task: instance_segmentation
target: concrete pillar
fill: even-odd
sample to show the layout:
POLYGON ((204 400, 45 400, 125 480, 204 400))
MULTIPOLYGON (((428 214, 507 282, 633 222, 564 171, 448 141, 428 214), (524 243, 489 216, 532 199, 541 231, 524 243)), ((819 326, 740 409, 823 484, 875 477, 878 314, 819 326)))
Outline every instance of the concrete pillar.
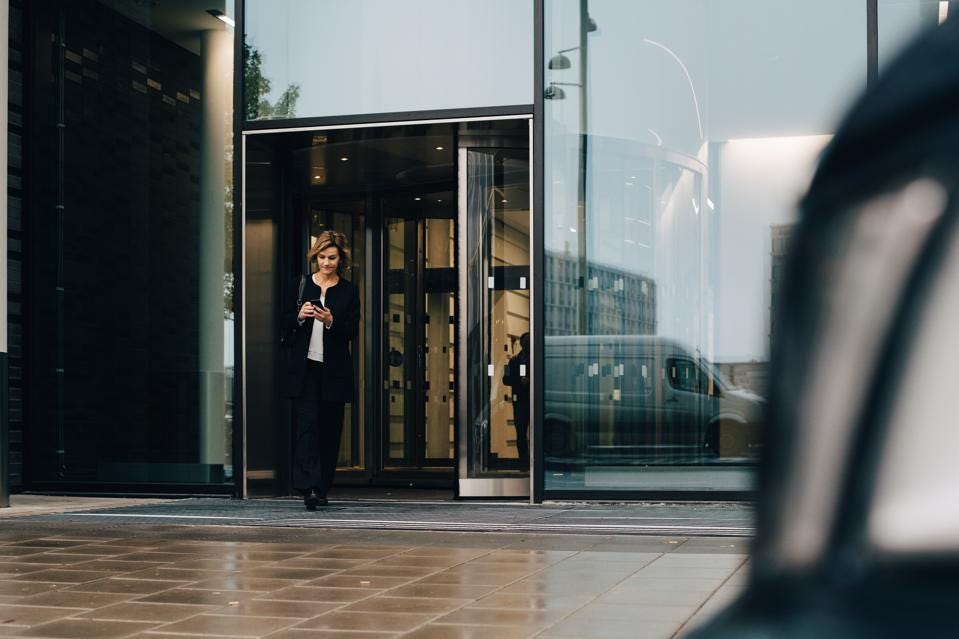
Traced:
POLYGON ((228 170, 225 142, 230 139, 232 128, 233 34, 228 29, 205 30, 201 35, 201 57, 203 66, 200 186, 199 289, 199 393, 200 399, 199 432, 199 463, 215 465, 230 464, 230 436, 225 427, 224 322, 224 289, 227 200, 226 185, 228 170))
POLYGON ((8 380, 7 291, 7 199, 8 165, 7 160, 8 138, 8 46, 9 8, 7 0, 0 0, 0 257, 2 268, 0 272, 0 507, 9 507, 9 451, 8 418, 9 390, 8 380))

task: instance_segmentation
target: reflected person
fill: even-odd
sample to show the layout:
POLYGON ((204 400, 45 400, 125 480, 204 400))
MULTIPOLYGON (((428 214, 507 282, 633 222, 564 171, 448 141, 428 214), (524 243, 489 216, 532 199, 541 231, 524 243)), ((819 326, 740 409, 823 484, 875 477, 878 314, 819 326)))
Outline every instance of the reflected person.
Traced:
POLYGON ((529 362, 529 333, 525 332, 520 338, 520 350, 508 361, 503 380, 505 384, 510 386, 512 390, 512 402, 516 432, 517 449, 521 467, 525 470, 529 465, 529 421, 530 415, 529 362))
POLYGON ((340 446, 345 404, 352 402, 354 394, 354 371, 350 345, 357 333, 360 310, 358 288, 341 275, 350 264, 350 252, 346 237, 343 233, 330 230, 320 234, 307 254, 311 275, 303 279, 302 294, 295 288, 300 297, 288 300, 284 320, 286 329, 291 335, 287 391, 296 403, 296 431, 294 443, 292 478, 294 489, 303 495, 306 508, 310 511, 327 504, 327 494, 332 484, 340 446))

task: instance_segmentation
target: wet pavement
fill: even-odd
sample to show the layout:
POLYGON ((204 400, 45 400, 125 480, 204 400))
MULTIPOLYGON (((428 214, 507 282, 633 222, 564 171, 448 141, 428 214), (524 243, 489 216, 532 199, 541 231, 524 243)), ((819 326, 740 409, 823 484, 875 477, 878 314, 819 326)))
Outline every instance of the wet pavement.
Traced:
MULTIPOLYGON (((151 508, 189 505, 189 499, 171 503, 131 505, 116 509, 136 517, 90 517, 75 513, 0 518, 0 637, 269 637, 279 639, 341 637, 372 639, 379 637, 439 638, 520 637, 567 638, 678 637, 736 598, 744 583, 747 566, 747 537, 578 533, 412 530, 376 528, 321 528, 314 525, 210 525, 191 516, 172 525, 169 519, 143 517, 151 508)), ((278 499, 290 515, 302 505, 278 499)), ((219 500, 218 507, 239 506, 250 503, 219 500)), ((461 509, 461 520, 474 519, 476 513, 461 509)))

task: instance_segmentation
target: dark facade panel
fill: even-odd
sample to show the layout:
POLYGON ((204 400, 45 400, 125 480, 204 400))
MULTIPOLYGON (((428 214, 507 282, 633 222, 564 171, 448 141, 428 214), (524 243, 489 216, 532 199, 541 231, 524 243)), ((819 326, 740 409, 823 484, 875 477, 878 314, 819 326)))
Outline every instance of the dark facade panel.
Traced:
POLYGON ((7 240, 8 244, 7 267, 8 303, 8 374, 9 386, 7 402, 9 425, 10 486, 12 490, 21 490, 23 481, 23 403, 22 347, 23 325, 22 298, 24 253, 22 248, 23 226, 23 150, 22 146, 24 103, 23 78, 23 51, 24 47, 23 14, 23 0, 9 0, 9 52, 8 149, 7 240))

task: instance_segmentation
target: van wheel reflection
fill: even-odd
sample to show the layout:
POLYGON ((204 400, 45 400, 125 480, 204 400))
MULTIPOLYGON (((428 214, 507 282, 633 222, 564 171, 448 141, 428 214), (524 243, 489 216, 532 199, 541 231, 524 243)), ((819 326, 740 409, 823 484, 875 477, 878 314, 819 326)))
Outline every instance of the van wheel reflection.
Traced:
POLYGON ((721 433, 729 430, 721 428, 720 422, 712 422, 707 426, 704 444, 704 453, 708 458, 717 459, 720 457, 721 433))

